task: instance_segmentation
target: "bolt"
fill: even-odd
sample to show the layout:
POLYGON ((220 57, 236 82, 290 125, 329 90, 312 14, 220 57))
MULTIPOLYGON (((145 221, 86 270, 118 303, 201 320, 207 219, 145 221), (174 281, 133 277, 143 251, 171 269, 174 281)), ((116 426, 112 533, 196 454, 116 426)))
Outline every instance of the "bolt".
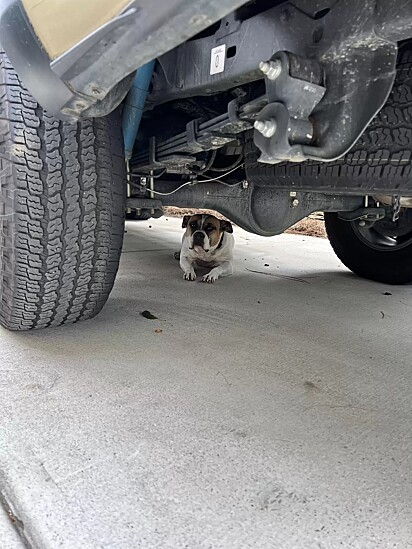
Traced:
POLYGON ((259 68, 264 75, 270 80, 274 80, 278 78, 281 73, 282 69, 282 66, 280 61, 278 60, 274 60, 276 61, 262 62, 259 64, 259 68))
POLYGON ((364 220, 360 220, 359 222, 359 226, 362 227, 363 227, 367 224, 366 223, 364 220))
POLYGON ((74 104, 74 106, 77 111, 81 111, 85 109, 86 109, 87 105, 84 102, 80 101, 75 101, 74 104))
POLYGON ((247 189, 249 185, 247 180, 243 180, 242 183, 242 187, 243 189, 247 189))
POLYGON ((262 132, 264 130, 265 126, 264 122, 256 120, 254 123, 254 128, 260 132, 262 132))
POLYGON ((276 122, 274 119, 273 119, 262 121, 256 120, 254 124, 254 128, 261 133, 265 137, 269 138, 273 136, 275 134, 277 126, 276 122))
POLYGON ((299 204, 299 200, 296 198, 294 198, 291 202, 291 206, 294 208, 296 208, 299 204))

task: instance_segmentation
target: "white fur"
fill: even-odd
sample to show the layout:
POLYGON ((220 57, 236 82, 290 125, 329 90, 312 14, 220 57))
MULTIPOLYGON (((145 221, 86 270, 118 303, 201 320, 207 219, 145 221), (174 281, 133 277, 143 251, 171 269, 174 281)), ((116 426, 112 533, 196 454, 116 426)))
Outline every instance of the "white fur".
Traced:
POLYGON ((208 267, 212 267, 211 271, 202 277, 202 282, 212 283, 216 281, 219 277, 228 276, 233 273, 233 258, 234 238, 232 233, 224 232, 223 241, 222 245, 219 249, 219 243, 214 247, 209 247, 209 238, 205 236, 204 246, 208 251, 198 246, 193 246, 193 240, 191 235, 186 232, 183 236, 180 257, 180 265, 184 273, 183 278, 186 280, 192 281, 196 279, 196 274, 193 266, 208 267))

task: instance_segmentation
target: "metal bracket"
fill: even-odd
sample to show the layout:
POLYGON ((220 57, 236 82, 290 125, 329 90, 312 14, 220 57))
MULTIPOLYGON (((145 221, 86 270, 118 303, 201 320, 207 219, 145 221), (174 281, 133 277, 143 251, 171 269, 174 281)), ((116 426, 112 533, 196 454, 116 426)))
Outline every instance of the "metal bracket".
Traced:
POLYGON ((323 80, 322 69, 316 61, 302 58, 287 52, 277 52, 269 62, 261 63, 260 68, 265 75, 266 93, 269 104, 261 110, 255 123, 254 142, 261 152, 259 162, 275 164, 285 160, 292 160, 296 162, 305 160, 302 145, 311 144, 314 133, 312 123, 309 117, 324 96, 326 88, 320 84, 323 80))
POLYGON ((203 150, 203 146, 199 142, 197 139, 199 121, 196 119, 187 123, 186 128, 187 140, 188 146, 194 150, 198 149, 199 150, 203 150))
POLYGON ((289 52, 281 51, 275 54, 270 61, 270 65, 278 67, 277 76, 271 78, 270 74, 265 76, 266 92, 268 103, 273 102, 280 102, 284 104, 291 115, 295 118, 304 119, 308 118, 320 101, 326 92, 326 88, 322 85, 323 79, 323 74, 322 69, 318 62, 312 59, 305 59, 289 52))
POLYGON ((386 213, 384 208, 363 207, 353 211, 339 212, 339 218, 345 221, 349 221, 361 220, 369 222, 375 222, 385 218, 386 213))
POLYGON ((164 164, 162 162, 158 162, 156 158, 156 139, 154 136, 149 139, 149 156, 148 169, 158 169, 158 168, 162 169, 164 168, 164 164))
POLYGON ((146 198, 131 197, 126 199, 126 209, 139 210, 148 210, 151 214, 152 217, 157 218, 161 217, 163 214, 163 206, 161 201, 156 199, 146 198))
POLYGON ((360 3, 354 0, 336 2, 322 21, 323 35, 314 54, 323 67, 327 84, 327 93, 313 113, 316 129, 316 143, 304 147, 304 152, 307 159, 333 161, 347 153, 385 103, 391 91, 396 72, 397 44, 390 35, 394 23, 399 29, 398 40, 402 34, 404 23, 412 19, 412 6, 410 2, 401 3, 395 0, 366 0, 360 3), (385 11, 387 20, 379 21, 379 10, 385 11))

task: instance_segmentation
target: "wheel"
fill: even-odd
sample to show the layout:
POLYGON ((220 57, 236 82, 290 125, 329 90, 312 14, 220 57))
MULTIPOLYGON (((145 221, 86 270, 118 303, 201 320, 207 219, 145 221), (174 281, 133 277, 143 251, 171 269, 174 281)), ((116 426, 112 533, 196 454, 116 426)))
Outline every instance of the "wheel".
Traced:
POLYGON ((59 121, 46 114, 39 105, 22 86, 4 52, 0 52, 0 235, 0 324, 9 330, 26 330, 71 323, 93 317, 101 310, 111 291, 118 267, 123 237, 125 204, 124 197, 125 167, 119 113, 114 113, 104 118, 82 121, 76 124, 59 121))
POLYGON ((151 218, 151 216, 150 211, 146 210, 141 210, 139 214, 136 210, 131 210, 130 212, 126 212, 126 219, 131 220, 147 220, 151 218))
POLYGON ((404 210, 399 220, 393 223, 390 217, 372 224, 355 221, 349 222, 340 219, 337 213, 325 213, 325 227, 330 242, 336 254, 345 266, 359 276, 376 281, 391 284, 403 284, 412 282, 412 214, 409 209, 404 210))

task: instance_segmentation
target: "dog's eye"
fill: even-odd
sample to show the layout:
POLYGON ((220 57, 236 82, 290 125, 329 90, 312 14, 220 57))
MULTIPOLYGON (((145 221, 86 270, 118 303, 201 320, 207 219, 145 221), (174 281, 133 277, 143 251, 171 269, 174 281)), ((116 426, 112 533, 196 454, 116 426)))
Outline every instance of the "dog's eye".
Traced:
POLYGON ((192 222, 191 224, 190 222, 190 227, 194 229, 198 228, 197 227, 197 222, 192 222))
POLYGON ((210 232, 214 230, 214 227, 210 225, 209 225, 205 228, 206 232, 210 232))

